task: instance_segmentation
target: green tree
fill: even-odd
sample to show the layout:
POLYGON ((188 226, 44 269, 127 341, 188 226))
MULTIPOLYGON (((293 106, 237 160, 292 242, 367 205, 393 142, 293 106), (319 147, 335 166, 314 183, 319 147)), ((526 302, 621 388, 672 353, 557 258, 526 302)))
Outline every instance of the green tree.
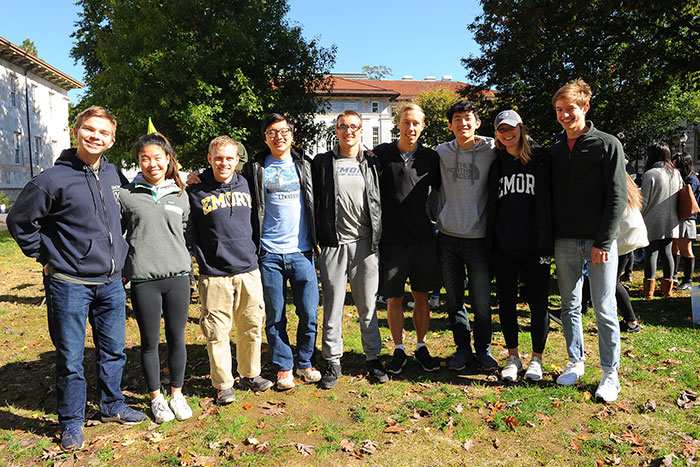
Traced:
POLYGON ((387 76, 391 75, 392 69, 389 67, 382 65, 370 66, 366 65, 361 68, 363 73, 367 74, 368 78, 374 80, 378 80, 382 79, 387 76))
POLYGON ((425 114, 425 127, 421 135, 422 143, 427 146, 435 148, 438 144, 454 139, 453 133, 448 128, 448 121, 446 116, 446 112, 453 103, 460 98, 447 88, 437 87, 431 90, 425 91, 417 95, 413 100, 417 104, 422 108, 425 114))
POLYGON ((263 147, 263 139, 259 128, 261 117, 272 111, 288 113, 296 123, 295 141, 299 146, 312 142, 319 132, 311 117, 323 107, 323 101, 313 90, 327 89, 330 84, 327 75, 334 62, 335 48, 322 48, 313 40, 304 40, 300 27, 290 25, 285 18, 288 8, 286 0, 178 0, 174 2, 155 0, 79 0, 78 4, 82 9, 74 36, 76 43, 70 55, 82 62, 86 70, 85 79, 88 89, 79 105, 79 111, 92 103, 110 108, 119 121, 117 141, 109 156, 116 162, 131 164, 130 144, 146 131, 148 116, 152 118, 157 129, 170 138, 185 169, 205 166, 208 142, 215 136, 226 134, 243 141, 252 150, 263 147))
POLYGON ((468 57, 462 61, 471 80, 484 88, 495 89, 498 93, 494 102, 496 109, 513 108, 518 110, 536 138, 548 144, 560 130, 551 103, 551 97, 558 88, 570 80, 580 77, 590 84, 594 92, 590 117, 598 127, 612 134, 623 130, 629 139, 628 150, 638 152, 650 142, 678 131, 681 121, 696 122, 700 116, 698 92, 700 63, 696 58, 700 52, 700 1, 672 0, 667 2, 603 0, 592 2, 577 2, 572 0, 556 3, 546 0, 482 0, 483 12, 469 27, 481 47, 481 55, 468 57))
POLYGON ((26 51, 35 56, 38 56, 37 48, 36 47, 33 41, 32 41, 28 38, 26 38, 19 47, 26 51))

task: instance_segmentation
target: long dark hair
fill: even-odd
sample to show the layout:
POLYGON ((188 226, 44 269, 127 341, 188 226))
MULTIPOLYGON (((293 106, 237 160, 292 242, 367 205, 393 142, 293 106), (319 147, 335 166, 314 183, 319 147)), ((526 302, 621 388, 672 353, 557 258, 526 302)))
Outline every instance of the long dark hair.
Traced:
POLYGON ((643 172, 650 170, 657 162, 662 162, 667 170, 672 171, 674 167, 671 161, 669 145, 664 142, 656 142, 647 147, 647 157, 643 172))
POLYGON ((672 159, 673 163, 680 173, 684 182, 690 176, 695 174, 693 167, 693 160, 691 155, 686 152, 675 154, 672 159))
POLYGON ((179 175, 177 157, 175 152, 166 137, 159 133, 152 133, 139 137, 133 145, 133 152, 138 164, 139 161, 139 153, 147 146, 152 145, 156 145, 162 148, 165 154, 169 157, 169 161, 165 177, 167 179, 173 179, 180 189, 180 196, 184 191, 184 185, 179 175))

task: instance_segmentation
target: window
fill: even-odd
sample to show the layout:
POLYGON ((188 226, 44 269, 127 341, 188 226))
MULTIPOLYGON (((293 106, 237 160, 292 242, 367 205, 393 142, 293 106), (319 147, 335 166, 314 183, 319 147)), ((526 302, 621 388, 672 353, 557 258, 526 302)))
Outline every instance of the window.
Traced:
POLYGON ((35 112, 38 112, 39 108, 39 101, 37 91, 37 85, 32 83, 31 88, 31 94, 32 104, 35 112))
POLYGON ((51 118, 55 118, 55 93, 51 92, 49 92, 49 114, 51 118))
POLYGON ((379 131, 379 127, 373 127, 372 130, 372 141, 373 147, 375 147, 380 144, 379 131))
POLYGON ((42 152, 42 140, 40 136, 35 136, 34 139, 33 151, 34 155, 34 164, 37 165, 41 164, 42 152))
POLYGON ((14 162, 19 165, 22 164, 22 150, 21 137, 21 133, 15 131, 14 136, 14 162))
POLYGON ((374 113, 380 113, 380 107, 379 102, 371 102, 371 112, 374 113))
POLYGON ((331 151, 336 144, 338 144, 338 138, 334 136, 334 137, 327 139, 326 146, 326 151, 331 151))
POLYGON ((17 77, 11 74, 10 79, 10 98, 11 104, 14 108, 18 106, 17 101, 18 88, 17 77))

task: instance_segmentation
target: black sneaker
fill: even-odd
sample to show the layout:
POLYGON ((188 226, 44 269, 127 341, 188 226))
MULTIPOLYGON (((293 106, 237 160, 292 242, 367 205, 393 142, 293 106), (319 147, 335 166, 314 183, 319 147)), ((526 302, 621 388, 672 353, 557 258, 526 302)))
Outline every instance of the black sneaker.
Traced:
POLYGON ((323 389, 329 389, 334 388, 336 384, 341 375, 341 365, 339 364, 329 363, 319 383, 319 387, 323 389))
POLYGON ((372 360, 368 360, 366 364, 366 368, 369 374, 370 382, 374 383, 383 384, 389 381, 388 377, 384 370, 384 368, 378 359, 374 359, 372 360))
POLYGON ((403 368, 407 363, 407 359, 404 350, 399 348, 400 349, 395 349, 394 354, 392 360, 385 366, 385 371, 394 375, 397 375, 401 373, 403 368))
POLYGON ((684 282, 686 281, 682 282, 676 287, 674 288, 677 290, 681 290, 681 291, 690 289, 692 287, 692 283, 690 282, 684 282))
POLYGON ((239 381, 239 385, 241 388, 250 390, 254 392, 263 392, 273 386, 273 382, 266 379, 259 375, 253 378, 241 377, 239 381))
POLYGON ((429 352, 428 348, 426 346, 422 346, 414 352, 414 360, 420 364, 424 371, 429 372, 433 372, 439 370, 440 366, 438 360, 432 357, 429 352))
POLYGON ((68 428, 64 429, 61 435, 60 444, 61 449, 67 452, 71 451, 80 450, 84 448, 84 442, 82 426, 80 426, 73 428, 68 428))
POLYGON ((640 332, 642 327, 640 323, 638 321, 636 324, 632 325, 627 322, 623 320, 624 321, 620 321, 620 332, 638 333, 640 332))
POLYGON ((552 322, 553 321, 561 326, 562 325, 561 316, 561 311, 560 309, 556 310, 549 309, 549 318, 552 322))

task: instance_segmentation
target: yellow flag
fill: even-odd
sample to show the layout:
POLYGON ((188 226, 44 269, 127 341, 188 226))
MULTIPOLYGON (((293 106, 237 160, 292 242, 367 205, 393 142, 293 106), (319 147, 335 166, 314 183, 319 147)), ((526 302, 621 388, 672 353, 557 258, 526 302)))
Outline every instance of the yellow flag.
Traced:
POLYGON ((150 134, 157 133, 157 131, 152 122, 151 117, 149 117, 148 121, 148 125, 147 134, 150 134))

